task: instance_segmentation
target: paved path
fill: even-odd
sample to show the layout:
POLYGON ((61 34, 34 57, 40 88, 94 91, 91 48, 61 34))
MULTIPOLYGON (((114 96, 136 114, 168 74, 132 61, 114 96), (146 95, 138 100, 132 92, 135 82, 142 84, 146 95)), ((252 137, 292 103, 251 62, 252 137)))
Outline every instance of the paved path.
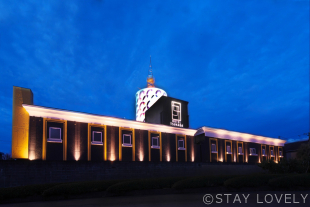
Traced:
MULTIPOLYGON (((300 191, 302 192, 259 192, 260 196, 257 198, 258 192, 251 192, 246 204, 242 194, 248 195, 248 192, 239 192, 235 193, 229 192, 229 200, 227 204, 227 195, 225 196, 222 192, 222 203, 214 203, 221 200, 215 198, 216 195, 212 194, 214 199, 212 204, 208 205, 203 203, 203 197, 206 193, 184 194, 157 195, 147 196, 130 196, 116 197, 94 198, 82 199, 66 200, 56 201, 34 202, 10 204, 5 204, 0 206, 7 207, 58 207, 62 206, 69 207, 85 207, 108 206, 126 206, 131 207, 135 206, 140 207, 153 207, 158 206, 165 207, 188 206, 249 206, 247 207, 257 206, 261 207, 264 206, 268 207, 275 206, 287 207, 306 206, 310 206, 310 192, 300 191), (305 199, 306 203, 303 205, 303 200, 300 194, 307 195, 309 196, 305 199), (278 200, 282 194, 281 203, 277 203, 275 195, 276 194, 278 200), (289 203, 285 203, 285 194, 287 194, 286 198, 289 203), (241 204, 238 200, 237 193, 240 198, 241 204), (234 204, 233 202, 236 197, 237 200, 234 204), (272 203, 265 203, 270 201, 273 199, 272 203), (261 202, 264 203, 257 203, 257 199, 261 202), (264 200, 267 194, 266 201, 264 200), (294 199, 292 198, 294 193, 294 199)), ((211 200, 211 197, 206 200, 211 200)))

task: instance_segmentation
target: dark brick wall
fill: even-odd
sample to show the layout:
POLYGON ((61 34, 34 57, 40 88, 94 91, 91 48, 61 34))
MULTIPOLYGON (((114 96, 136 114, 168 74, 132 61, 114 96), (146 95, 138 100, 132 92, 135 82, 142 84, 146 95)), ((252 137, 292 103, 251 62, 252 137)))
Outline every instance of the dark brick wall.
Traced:
POLYGON ((205 138, 204 134, 200 134, 200 135, 194 137, 194 152, 195 162, 202 162, 203 160, 202 156, 203 157, 202 153, 203 143, 205 143, 205 138))
POLYGON ((260 151, 261 145, 256 143, 247 143, 247 148, 244 150, 248 151, 248 163, 258 163, 259 161, 260 151), (255 148, 256 150, 256 154, 259 154, 256 156, 250 156, 249 154, 250 148, 255 148))
MULTIPOLYGON (((96 144, 91 144, 91 160, 96 161, 100 161, 104 160, 104 144, 96 145, 98 144, 94 145, 96 144)), ((91 139, 91 143, 92 141, 93 131, 97 131, 102 133, 102 142, 104 142, 104 129, 101 127, 91 127, 91 135, 90 133, 91 139)))
POLYGON ((42 159, 42 146, 43 128, 43 118, 35 117, 30 117, 29 138, 29 146, 28 151, 29 149, 29 155, 30 159, 42 159))
MULTIPOLYGON (((87 137, 88 133, 88 124, 84 123, 68 121, 67 124, 67 160, 70 161, 77 159, 83 161, 87 160, 88 141, 87 137)), ((206 137, 202 134, 195 137, 187 136, 187 154, 182 150, 178 150, 178 162, 185 162, 185 156, 187 156, 187 161, 202 162, 210 162, 217 162, 217 154, 212 153, 210 156, 209 137, 206 137), (201 141, 198 145, 196 142, 200 139, 201 141)), ((238 155, 238 150, 237 141, 232 141, 232 147, 231 145, 232 154, 227 156, 227 163, 231 162, 231 158, 235 163, 239 159, 240 164, 244 161, 253 164, 263 160, 269 159, 270 155, 270 146, 266 144, 266 152, 267 156, 261 158, 261 144, 259 144, 248 142, 243 142, 243 151, 244 155, 238 155), (250 156, 248 150, 253 147, 256 148, 258 156, 250 156)), ((29 159, 42 159, 42 147, 43 125, 43 119, 38 117, 30 117, 29 138, 29 159)), ((148 131, 144 130, 135 129, 135 161, 149 161, 148 131)), ((119 160, 119 127, 107 126, 107 160, 119 160)), ((162 161, 164 161, 176 162, 176 141, 175 134, 166 133, 162 133, 162 161)), ((47 160, 63 160, 63 144, 48 142, 47 145, 47 160)), ((91 145, 91 161, 102 161, 104 158, 104 145, 91 145)), ((225 140, 223 139, 216 138, 218 142, 218 156, 219 162, 225 162, 225 140)), ((122 151, 122 161, 131 161, 132 159, 133 147, 121 147, 122 151)), ((151 161, 158 162, 160 161, 160 149, 151 149, 151 161)), ((63 128, 63 124, 48 121, 47 130, 49 126, 56 126, 63 128)), ((270 159, 278 160, 278 147, 274 145, 274 153, 275 157, 270 159)), ((91 129, 96 131, 101 130, 104 135, 104 129, 92 127, 91 129)), ((132 133, 132 131, 122 130, 122 133, 132 133)), ((211 143, 216 143, 213 139, 211 143)), ((152 134, 152 136, 157 136, 159 135, 152 134)), ((48 129, 47 131, 47 139, 48 137, 48 129)))
POLYGON ((80 139, 78 143, 79 143, 80 149, 80 159, 78 160, 84 161, 82 160, 86 161, 87 159, 87 154, 88 148, 87 150, 88 144, 87 146, 88 140, 88 124, 86 123, 81 123, 77 122, 76 125, 76 129, 75 129, 77 134, 79 134, 79 139, 80 139))
POLYGON ((143 131, 141 130, 135 129, 135 159, 137 161, 146 161, 145 159, 145 155, 146 155, 144 151, 144 147, 145 148, 147 147, 147 143, 144 143, 143 135, 143 131))
POLYGON ((143 153, 143 161, 148 161, 149 159, 148 155, 149 151, 148 144, 148 131, 146 130, 140 130, 140 138, 142 135, 143 142, 142 140, 143 144, 143 149, 142 147, 143 153))
POLYGON ((107 126, 107 159, 110 160, 112 159, 112 156, 115 156, 115 143, 112 142, 112 137, 115 137, 115 128, 111 126, 107 126))
POLYGON ((169 137, 170 143, 170 162, 175 162, 176 160, 176 141, 175 134, 173 134, 167 133, 168 136, 166 137, 169 137))
POLYGON ((225 140, 223 139, 217 139, 218 141, 218 157, 219 161, 224 162, 225 160, 225 154, 224 156, 225 150, 225 140))
POLYGON ((237 155, 238 157, 237 150, 237 142, 236 141, 232 141, 232 151, 233 155, 232 153, 233 157, 233 162, 237 162, 237 155))
POLYGON ((79 141, 79 137, 76 137, 76 129, 75 131, 76 126, 76 122, 71 121, 67 121, 67 160, 75 160, 76 152, 77 149, 76 142, 79 141))
POLYGON ((195 161, 194 152, 194 137, 190 136, 185 137, 187 138, 187 161, 190 162, 195 161))
POLYGON ((144 130, 141 130, 135 129, 135 160, 138 161, 148 161, 148 131, 144 130))
MULTIPOLYGON (((268 145, 263 145, 265 146, 262 146, 261 152, 264 148, 265 150, 265 155, 267 156, 261 156, 261 161, 265 161, 268 160, 268 156, 269 154, 268 149, 268 145)), ((262 152, 261 153, 262 155, 262 152)))
POLYGON ((68 121, 67 124, 67 160, 71 161, 76 159, 83 160, 87 160, 87 135, 88 127, 87 123, 83 123, 77 122, 68 121))
POLYGON ((166 162, 167 161, 171 158, 171 154, 170 151, 171 153, 170 138, 170 134, 166 133, 162 133, 162 161, 166 162))
MULTIPOLYGON (((158 162, 160 161, 160 149, 154 148, 151 147, 151 161, 158 162)), ((159 137, 159 134, 153 133, 151 133, 150 136, 150 144, 152 147, 152 137, 159 137)), ((158 140, 159 142, 159 139, 158 140)))
POLYGON ((244 162, 244 144, 243 144, 239 142, 238 141, 237 147, 236 151, 237 149, 237 155, 238 157, 237 162, 242 163, 244 162), (239 152, 239 147, 241 147, 243 155, 240 155, 239 152))
POLYGON ((160 161, 160 149, 157 149, 151 148, 151 161, 158 162, 160 161))
POLYGON ((255 165, 241 164, 202 163, 182 162, 118 162, 102 161, 98 162, 92 161, 46 161, 36 160, 32 161, 26 160, 11 160, 7 161, 0 161, 0 187, 8 187, 35 184, 64 182, 81 181, 93 180, 116 179, 150 178, 157 177, 190 176, 226 174, 248 174, 262 171, 262 169, 255 165))
MULTIPOLYGON (((226 154, 226 162, 229 163, 234 162, 232 161, 233 157, 233 154, 226 154)), ((232 145, 230 144, 233 144, 229 141, 228 143, 227 141, 225 146, 225 139, 224 141, 224 149, 223 147, 224 152, 223 152, 224 154, 226 149, 227 151, 227 146, 231 146, 230 147, 232 153, 232 145)), ((223 156, 223 160, 225 161, 225 153, 223 156)))
MULTIPOLYGON (((132 161, 133 146, 131 147, 122 146, 122 161, 132 161)), ((121 141, 123 141, 123 135, 126 134, 130 134, 131 136, 131 144, 133 144, 133 141, 134 139, 132 131, 128 130, 121 130, 121 141)), ((120 143, 121 146, 124 143, 120 143)))
POLYGON ((185 150, 178 150, 178 162, 185 162, 185 150))
POLYGON ((60 123, 49 121, 47 123, 46 136, 48 141, 49 137, 49 127, 54 127, 61 128, 61 135, 62 143, 52 142, 47 141, 46 148, 46 160, 63 160, 63 152, 64 128, 63 123, 60 123))

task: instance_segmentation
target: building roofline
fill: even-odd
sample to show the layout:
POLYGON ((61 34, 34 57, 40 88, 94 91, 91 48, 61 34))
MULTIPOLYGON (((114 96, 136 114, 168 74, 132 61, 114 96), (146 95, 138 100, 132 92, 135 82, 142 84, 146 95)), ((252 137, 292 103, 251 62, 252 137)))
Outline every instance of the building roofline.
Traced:
POLYGON ((181 128, 164 125, 148 123, 125 119, 106 116, 96 114, 92 114, 83 112, 72 111, 47 107, 32 105, 23 104, 23 106, 29 114, 29 116, 33 116, 46 118, 50 118, 64 120, 81 122, 99 124, 114 126, 131 128, 145 130, 149 130, 170 133, 179 134, 191 136, 194 136, 196 129, 181 128))
MULTIPOLYGON (((174 99, 180 101, 186 102, 188 104, 190 102, 176 98, 170 96, 166 96, 165 98, 169 98, 174 99)), ((161 99, 163 97, 162 95, 161 99)))
POLYGON ((23 104, 23 106, 29 114, 31 116, 64 120, 81 122, 99 124, 107 125, 112 126, 132 128, 136 129, 157 131, 167 133, 179 134, 191 136, 195 136, 204 133, 206 136, 238 141, 250 142, 264 144, 279 146, 284 146, 285 140, 278 139, 274 138, 255 135, 251 134, 232 131, 207 127, 202 127, 197 130, 188 128, 182 128, 170 126, 159 124, 148 123, 125 119, 101 115, 75 111, 66 110, 40 106, 23 104))
POLYGON ((250 142, 263 144, 279 146, 284 146, 285 140, 275 138, 267 137, 245 133, 233 131, 226 130, 224 129, 220 129, 207 127, 203 127, 199 128, 195 134, 195 136, 202 134, 205 134, 205 136, 233 140, 246 142, 250 142))

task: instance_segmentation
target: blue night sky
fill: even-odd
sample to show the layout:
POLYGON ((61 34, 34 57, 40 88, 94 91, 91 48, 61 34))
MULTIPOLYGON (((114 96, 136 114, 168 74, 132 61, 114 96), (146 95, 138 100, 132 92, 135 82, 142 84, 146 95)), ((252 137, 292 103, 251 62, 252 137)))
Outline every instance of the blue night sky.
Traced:
POLYGON ((189 101, 190 127, 195 129, 203 126, 214 127, 272 137, 282 136, 290 140, 306 137, 300 135, 309 131, 309 0, 267 0, 263 1, 237 0, 168 1, 122 0, 64 0, 25 1, 15 0, 0 0, 0 135, 0 152, 11 152, 12 108, 12 97, 13 85, 29 88, 33 91, 35 105, 71 110, 130 119, 135 119, 135 93, 146 86, 150 55, 152 55, 152 64, 157 87, 164 89, 169 96, 189 101))

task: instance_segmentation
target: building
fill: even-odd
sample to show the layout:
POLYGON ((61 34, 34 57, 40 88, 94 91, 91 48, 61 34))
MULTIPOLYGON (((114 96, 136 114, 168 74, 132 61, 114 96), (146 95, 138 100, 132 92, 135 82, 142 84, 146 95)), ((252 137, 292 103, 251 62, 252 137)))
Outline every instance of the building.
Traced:
POLYGON ((295 159, 299 158, 297 156, 297 152, 299 148, 302 144, 308 144, 309 142, 309 140, 304 140, 302 141, 298 141, 289 143, 285 143, 285 155, 287 159, 295 159))
POLYGON ((150 66, 150 73, 147 80, 148 88, 137 91, 136 98, 136 121, 105 116, 38 106, 33 104, 33 95, 30 89, 13 87, 13 112, 12 135, 12 158, 18 159, 41 160, 50 160, 127 161, 183 162, 217 162, 258 163, 264 160, 273 160, 277 162, 283 158, 283 148, 285 140, 207 127, 196 129, 189 128, 188 102, 167 96, 166 92, 161 89, 155 88, 155 83, 150 66))

